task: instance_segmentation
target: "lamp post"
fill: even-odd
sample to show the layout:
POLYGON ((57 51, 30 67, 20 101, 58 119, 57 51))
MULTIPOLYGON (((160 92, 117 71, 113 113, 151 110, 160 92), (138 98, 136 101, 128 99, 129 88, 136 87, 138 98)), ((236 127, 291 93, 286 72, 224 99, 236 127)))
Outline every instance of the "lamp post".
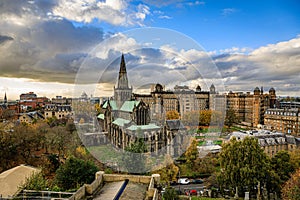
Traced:
MULTIPOLYGON (((179 196, 181 194, 180 185, 180 181, 179 184, 179 196)), ((180 168, 179 171, 179 179, 177 180, 180 180, 180 168)))

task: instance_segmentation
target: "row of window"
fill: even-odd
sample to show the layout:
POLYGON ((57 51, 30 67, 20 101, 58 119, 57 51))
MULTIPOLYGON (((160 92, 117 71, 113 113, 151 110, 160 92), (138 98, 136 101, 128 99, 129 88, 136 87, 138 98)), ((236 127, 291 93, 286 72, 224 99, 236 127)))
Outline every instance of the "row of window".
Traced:
MULTIPOLYGON (((278 115, 291 116, 297 116, 297 113, 295 112, 289 112, 275 111, 267 111, 266 114, 274 115, 278 115)), ((300 116, 300 112, 299 111, 298 116, 300 116)))

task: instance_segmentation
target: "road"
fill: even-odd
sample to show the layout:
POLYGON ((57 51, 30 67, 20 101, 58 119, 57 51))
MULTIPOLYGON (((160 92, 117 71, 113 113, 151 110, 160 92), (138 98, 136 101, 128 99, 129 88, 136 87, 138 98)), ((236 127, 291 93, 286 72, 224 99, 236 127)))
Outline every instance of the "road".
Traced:
POLYGON ((174 190, 178 190, 180 189, 181 191, 188 190, 195 190, 199 191, 204 189, 205 187, 203 183, 201 184, 194 184, 180 185, 176 185, 170 186, 176 189, 174 190))

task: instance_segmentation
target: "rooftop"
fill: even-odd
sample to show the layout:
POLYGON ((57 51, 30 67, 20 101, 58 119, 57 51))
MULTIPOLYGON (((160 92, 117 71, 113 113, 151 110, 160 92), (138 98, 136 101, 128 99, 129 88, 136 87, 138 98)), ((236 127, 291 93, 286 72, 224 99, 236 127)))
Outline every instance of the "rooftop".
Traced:
POLYGON ((2 197, 6 197, 15 195, 18 191, 19 190, 19 186, 25 182, 27 178, 34 174, 35 173, 39 173, 40 171, 41 170, 30 166, 21 165, 19 166, 18 166, 3 172, 0 175, 0 195, 1 193, 2 197))

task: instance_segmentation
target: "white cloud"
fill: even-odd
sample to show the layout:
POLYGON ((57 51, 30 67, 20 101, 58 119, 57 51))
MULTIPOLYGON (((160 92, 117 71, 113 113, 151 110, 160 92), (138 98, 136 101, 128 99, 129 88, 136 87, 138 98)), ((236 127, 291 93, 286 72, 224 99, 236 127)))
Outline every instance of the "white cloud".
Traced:
POLYGON ((218 52, 222 54, 246 54, 252 51, 253 51, 253 49, 245 47, 242 48, 238 47, 230 47, 232 48, 222 49, 218 51, 218 52))
POLYGON ((161 15, 157 18, 164 19, 171 19, 173 18, 167 15, 161 15))
POLYGON ((59 0, 57 5, 53 9, 53 14, 57 16, 63 17, 67 19, 76 21, 81 22, 90 23, 94 19, 99 19, 99 21, 105 21, 114 25, 124 24, 126 19, 125 14, 125 8, 127 7, 125 2, 121 0, 116 0, 101 2, 94 0, 68 0, 70 1, 63 0, 59 0))
POLYGON ((203 1, 193 1, 185 3, 190 6, 204 5, 205 5, 205 2, 203 1))
POLYGON ((148 14, 150 14, 150 8, 143 4, 139 4, 137 7, 131 6, 124 0, 108 0, 104 1, 92 0, 68 0, 70 1, 63 0, 59 0, 57 5, 53 9, 53 15, 65 18, 71 20, 79 22, 90 23, 95 19, 100 22, 104 21, 113 25, 121 25, 125 26, 130 25, 143 25, 143 22, 148 14))
POLYGON ((222 10, 222 15, 227 16, 232 14, 238 11, 237 9, 233 8, 226 8, 222 10))

